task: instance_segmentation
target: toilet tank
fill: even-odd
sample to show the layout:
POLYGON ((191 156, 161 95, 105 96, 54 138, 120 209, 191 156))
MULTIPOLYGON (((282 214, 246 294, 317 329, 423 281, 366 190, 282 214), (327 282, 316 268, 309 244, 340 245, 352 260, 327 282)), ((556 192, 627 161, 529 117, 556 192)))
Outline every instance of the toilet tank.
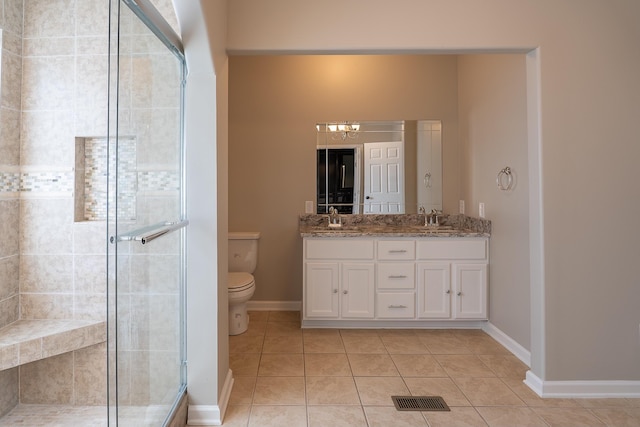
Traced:
POLYGON ((242 272, 253 273, 257 267, 258 247, 258 241, 260 237, 260 232, 228 232, 228 259, 229 257, 228 268, 228 272, 242 272))

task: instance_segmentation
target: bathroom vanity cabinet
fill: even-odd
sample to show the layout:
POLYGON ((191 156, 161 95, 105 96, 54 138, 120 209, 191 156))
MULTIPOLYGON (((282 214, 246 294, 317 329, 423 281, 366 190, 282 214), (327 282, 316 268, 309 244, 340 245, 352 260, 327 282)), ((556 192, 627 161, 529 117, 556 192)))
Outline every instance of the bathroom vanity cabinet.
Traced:
POLYGON ((478 322, 487 319, 488 269, 489 250, 488 237, 303 237, 304 284, 303 295, 303 327, 414 327, 457 324, 466 321, 478 322))

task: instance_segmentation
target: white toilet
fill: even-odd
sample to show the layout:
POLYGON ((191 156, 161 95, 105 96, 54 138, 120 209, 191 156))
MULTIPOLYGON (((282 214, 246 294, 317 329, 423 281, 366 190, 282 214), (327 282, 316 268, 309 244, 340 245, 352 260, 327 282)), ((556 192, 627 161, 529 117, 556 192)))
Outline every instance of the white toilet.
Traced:
POLYGON ((248 327, 247 301, 253 296, 255 289, 255 280, 252 274, 255 270, 257 263, 259 232, 228 232, 228 249, 229 253, 228 272, 229 328, 229 335, 237 335, 246 331, 248 327))

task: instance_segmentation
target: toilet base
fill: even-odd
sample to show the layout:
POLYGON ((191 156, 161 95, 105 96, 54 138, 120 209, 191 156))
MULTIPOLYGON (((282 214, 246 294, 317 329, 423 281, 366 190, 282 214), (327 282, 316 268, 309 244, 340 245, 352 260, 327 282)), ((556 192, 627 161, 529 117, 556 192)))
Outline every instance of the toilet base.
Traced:
POLYGON ((244 333, 248 329, 249 317, 247 310, 247 306, 246 302, 242 303, 235 304, 229 307, 229 335, 238 335, 244 333))

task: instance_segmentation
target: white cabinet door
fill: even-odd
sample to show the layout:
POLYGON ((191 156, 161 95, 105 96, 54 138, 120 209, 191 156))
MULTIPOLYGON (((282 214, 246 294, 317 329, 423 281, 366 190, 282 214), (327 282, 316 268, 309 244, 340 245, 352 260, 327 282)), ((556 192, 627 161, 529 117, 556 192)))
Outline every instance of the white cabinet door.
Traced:
POLYGON ((338 263, 334 262, 314 262, 312 263, 306 263, 305 270, 305 305, 305 316, 312 318, 337 318, 339 314, 339 270, 338 263))
POLYGON ((418 318, 439 319, 451 318, 451 296, 450 263, 418 263, 417 267, 418 271, 418 318))
POLYGON ((487 319, 487 269, 486 264, 461 264, 453 263, 454 277, 455 301, 455 311, 454 316, 459 319, 487 319))
POLYGON ((374 268, 374 263, 342 263, 342 277, 341 314, 343 318, 374 318, 375 293, 374 268))

